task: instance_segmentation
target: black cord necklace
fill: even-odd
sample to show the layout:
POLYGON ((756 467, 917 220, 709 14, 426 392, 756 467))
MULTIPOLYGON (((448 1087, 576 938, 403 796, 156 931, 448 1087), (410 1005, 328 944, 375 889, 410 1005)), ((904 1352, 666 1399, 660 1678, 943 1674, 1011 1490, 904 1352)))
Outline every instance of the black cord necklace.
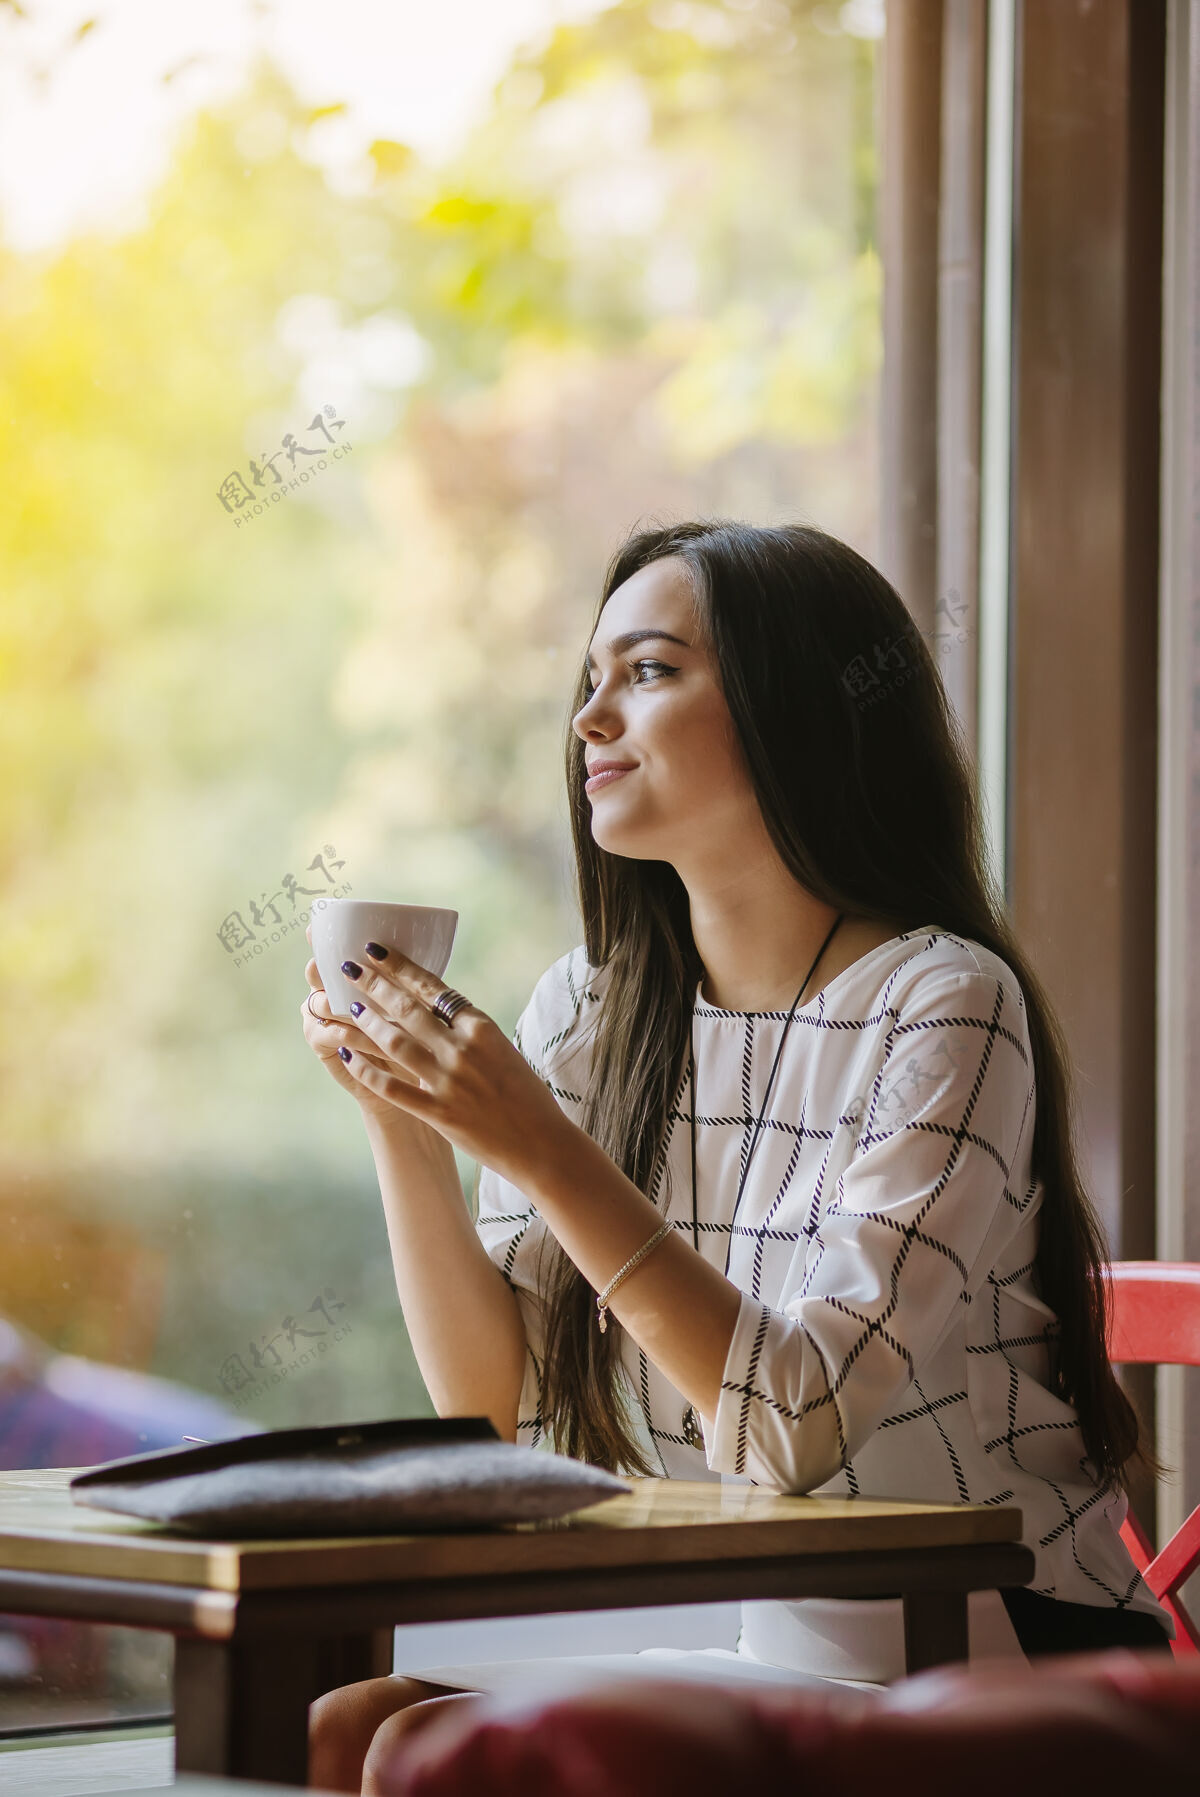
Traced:
MULTIPOLYGON (((822 944, 799 989, 789 1011, 776 1053, 735 1197, 726 1252, 724 1272, 728 1273, 735 1224, 752 1157, 755 1150, 787 1035, 804 990, 845 914, 839 913, 822 944)), ((699 1252, 696 1163, 696 1097, 694 1029, 689 1019, 689 1066, 691 1101, 690 1111, 692 1206, 692 1228, 694 1249, 699 1252)), ((703 1444, 700 1420, 694 1406, 689 1403, 683 1414, 682 1435, 689 1446, 699 1449, 703 1444)))

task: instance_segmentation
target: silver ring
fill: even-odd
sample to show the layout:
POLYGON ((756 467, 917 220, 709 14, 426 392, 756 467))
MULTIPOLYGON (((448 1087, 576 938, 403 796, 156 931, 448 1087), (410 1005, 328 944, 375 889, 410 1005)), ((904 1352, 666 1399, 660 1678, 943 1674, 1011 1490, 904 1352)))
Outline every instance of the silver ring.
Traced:
POLYGON ((439 996, 431 1008, 433 1014, 450 1027, 454 1016, 462 1009, 470 1006, 471 1001, 461 994, 447 987, 439 996))
POLYGON ((306 1002, 306 1007, 317 1023, 324 1024, 333 1020, 322 1018, 312 1010, 311 1001, 312 997, 315 996, 315 991, 310 990, 306 1002))

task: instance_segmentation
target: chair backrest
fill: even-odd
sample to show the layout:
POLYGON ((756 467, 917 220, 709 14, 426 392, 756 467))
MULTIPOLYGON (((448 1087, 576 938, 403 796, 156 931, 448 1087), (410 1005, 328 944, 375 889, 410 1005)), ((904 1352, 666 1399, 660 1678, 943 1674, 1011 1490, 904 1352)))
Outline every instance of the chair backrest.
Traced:
MULTIPOLYGON (((1106 1277, 1108 1308, 1108 1353, 1114 1363, 1200 1366, 1200 1264, 1132 1260, 1110 1264, 1106 1277)), ((1200 1565, 1200 1509, 1198 1505, 1171 1540, 1155 1555, 1146 1533, 1130 1511, 1120 1533, 1147 1585, 1176 1622, 1173 1652, 1182 1659, 1200 1655, 1200 1631, 1180 1602, 1179 1589, 1200 1565)))

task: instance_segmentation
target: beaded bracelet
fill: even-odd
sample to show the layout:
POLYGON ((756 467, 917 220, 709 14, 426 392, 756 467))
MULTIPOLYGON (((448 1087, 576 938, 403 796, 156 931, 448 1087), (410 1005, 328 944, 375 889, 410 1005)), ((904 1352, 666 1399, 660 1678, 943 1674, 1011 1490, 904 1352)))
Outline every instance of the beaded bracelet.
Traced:
POLYGON ((625 1264, 597 1297, 598 1320, 601 1333, 605 1332, 607 1325, 606 1309, 608 1300, 612 1293, 621 1282, 658 1243, 671 1231, 672 1225, 668 1222, 663 1224, 635 1255, 625 1264))

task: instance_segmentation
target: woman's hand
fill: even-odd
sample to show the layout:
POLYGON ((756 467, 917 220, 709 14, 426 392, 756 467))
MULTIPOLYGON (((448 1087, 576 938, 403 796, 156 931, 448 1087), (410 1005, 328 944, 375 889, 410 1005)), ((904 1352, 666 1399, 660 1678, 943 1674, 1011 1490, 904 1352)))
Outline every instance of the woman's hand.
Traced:
POLYGON ((342 1044, 347 1073, 374 1098, 426 1122, 454 1146, 517 1185, 528 1169, 543 1162, 559 1136, 574 1128, 546 1085, 493 1020, 473 1006, 458 1010, 449 1027, 430 1008, 447 986, 436 976, 392 948, 370 955, 365 947, 360 960, 342 963, 363 1008, 356 1021, 376 1052, 363 1054, 351 1041, 342 1044), (348 971, 353 965, 361 968, 357 977, 348 971))
MULTIPOLYGON (((374 1044, 356 1028, 331 1017, 329 1001, 314 959, 310 959, 304 971, 311 991, 301 1005, 302 1025, 307 1042, 332 1077, 353 1096, 367 1115, 373 1115, 395 1122, 399 1114, 396 1106, 379 1098, 351 1073, 338 1051, 341 1046, 347 1046, 356 1058, 369 1061, 378 1068, 394 1071, 386 1060, 379 1056, 374 1044)), ((311 928, 305 930, 311 947, 311 928)))

